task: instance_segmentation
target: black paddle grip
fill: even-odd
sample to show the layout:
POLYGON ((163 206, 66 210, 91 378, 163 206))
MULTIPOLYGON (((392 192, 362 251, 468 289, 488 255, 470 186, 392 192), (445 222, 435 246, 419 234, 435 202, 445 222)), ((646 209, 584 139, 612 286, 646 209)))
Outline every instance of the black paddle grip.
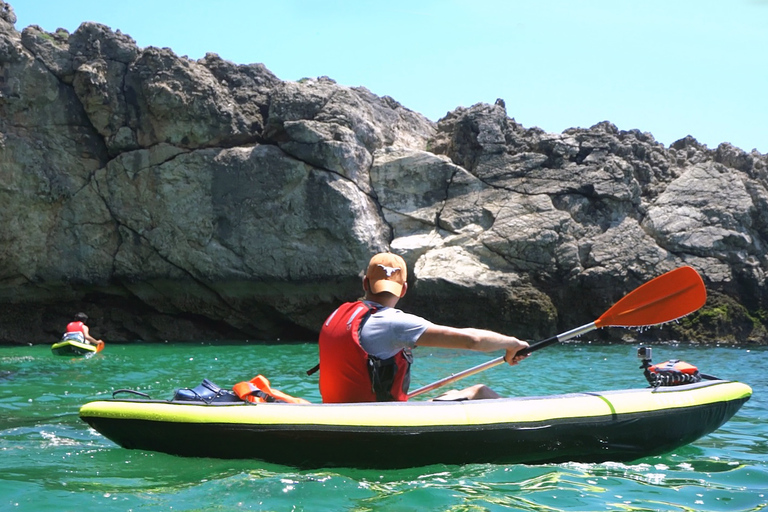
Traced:
POLYGON ((553 337, 546 339, 529 346, 529 347, 520 351, 515 355, 527 355, 535 351, 546 347, 550 345, 559 341, 559 336, 553 336, 553 337))

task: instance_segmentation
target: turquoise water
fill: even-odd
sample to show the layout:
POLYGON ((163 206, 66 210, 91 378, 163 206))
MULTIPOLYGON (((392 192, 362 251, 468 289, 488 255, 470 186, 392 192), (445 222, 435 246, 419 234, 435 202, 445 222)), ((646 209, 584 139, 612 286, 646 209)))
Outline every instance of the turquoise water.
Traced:
MULTIPOLYGON (((622 511, 755 511, 768 509, 768 379, 765 368, 766 348, 693 347, 669 345, 653 346, 654 363, 676 358, 695 364, 705 373, 749 383, 755 393, 735 417, 716 432, 672 453, 624 464, 490 465, 436 466, 390 471, 345 469, 302 470, 254 461, 182 458, 163 454, 123 449, 96 433, 78 418, 78 407, 89 400, 108 397, 118 388, 132 388, 161 399, 170 398, 176 388, 195 387, 205 376, 224 387, 263 373, 277 389, 318 402, 316 375, 308 378, 304 372, 318 362, 315 344, 198 343, 107 345, 104 351, 88 359, 52 355, 48 346, 0 347, 0 511, 170 510, 175 511, 413 511, 622 511)), ((517 367, 500 366, 463 381, 462 386, 483 381, 506 396, 535 395, 646 386, 632 345, 559 344, 536 353, 517 367)), ((413 389, 488 360, 493 356, 417 348, 413 389)))

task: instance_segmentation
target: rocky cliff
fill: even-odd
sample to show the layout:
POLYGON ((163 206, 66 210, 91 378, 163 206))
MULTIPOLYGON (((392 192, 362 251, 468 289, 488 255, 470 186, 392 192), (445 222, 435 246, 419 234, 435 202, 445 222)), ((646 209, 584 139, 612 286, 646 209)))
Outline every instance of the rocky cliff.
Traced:
POLYGON ((525 128, 509 117, 503 101, 453 110, 436 124, 388 97, 379 97, 364 88, 343 87, 327 77, 283 82, 261 64, 237 65, 210 54, 196 62, 159 47, 139 48, 129 36, 99 24, 84 23, 73 33, 48 33, 33 25, 18 32, 12 6, 0 2, 0 343, 52 343, 76 310, 90 314, 93 332, 106 340, 216 339, 314 339, 323 319, 339 302, 359 296, 360 273, 372 253, 388 249, 402 254, 411 268, 410 292, 400 305, 410 311, 450 325, 484 327, 530 339, 544 338, 593 320, 625 293, 665 271, 687 263, 702 273, 709 292, 708 306, 682 322, 642 333, 616 330, 597 333, 609 337, 716 341, 765 342, 768 217, 768 156, 723 144, 712 151, 689 137, 666 147, 645 132, 620 130, 609 122, 556 134, 525 128))

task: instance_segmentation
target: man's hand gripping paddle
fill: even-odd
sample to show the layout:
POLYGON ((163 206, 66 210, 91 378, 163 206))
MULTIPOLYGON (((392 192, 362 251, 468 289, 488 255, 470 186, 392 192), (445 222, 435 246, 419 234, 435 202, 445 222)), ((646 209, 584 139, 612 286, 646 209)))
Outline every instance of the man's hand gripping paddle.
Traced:
MULTIPOLYGON (((626 295, 593 322, 534 344, 519 352, 520 355, 528 354, 557 342, 564 341, 604 327, 646 327, 664 323, 680 318, 697 310, 706 303, 706 291, 702 278, 692 267, 684 266, 663 274, 640 286, 626 295)), ((409 393, 409 399, 506 362, 503 356, 440 380, 409 393)))

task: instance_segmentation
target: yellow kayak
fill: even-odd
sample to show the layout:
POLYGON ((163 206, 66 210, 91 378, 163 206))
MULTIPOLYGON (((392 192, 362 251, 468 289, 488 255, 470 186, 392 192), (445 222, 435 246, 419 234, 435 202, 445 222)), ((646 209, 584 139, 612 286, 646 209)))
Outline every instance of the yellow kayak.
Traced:
POLYGON ((387 468, 424 466, 429 464, 591 462, 628 461, 672 451, 714 431, 733 416, 753 393, 748 385, 734 381, 708 380, 690 384, 545 396, 452 402, 439 401, 342 404, 312 404, 182 401, 139 398, 99 400, 87 403, 80 408, 80 417, 97 431, 124 448, 157 451, 181 456, 231 458, 249 458, 302 467, 338 466, 387 468))

